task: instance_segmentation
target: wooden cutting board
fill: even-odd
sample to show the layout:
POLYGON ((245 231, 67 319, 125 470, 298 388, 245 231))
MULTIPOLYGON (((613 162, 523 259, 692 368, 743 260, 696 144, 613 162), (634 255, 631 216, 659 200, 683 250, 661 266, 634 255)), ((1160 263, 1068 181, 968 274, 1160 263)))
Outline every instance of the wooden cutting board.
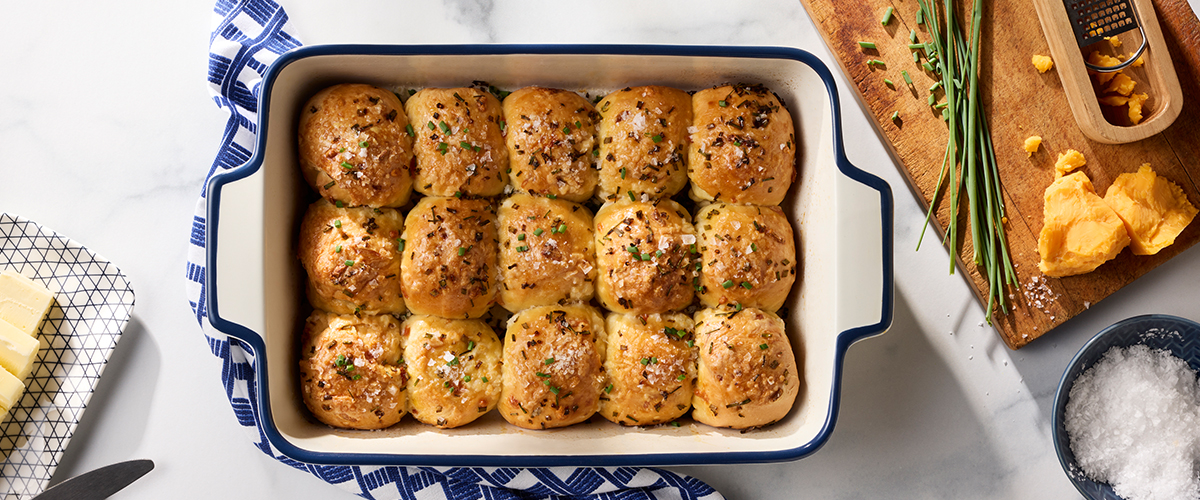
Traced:
MULTIPOLYGON (((1200 240, 1200 222, 1192 222, 1173 245, 1152 256, 1135 256, 1127 249, 1092 273, 1059 279, 1044 277, 1038 270, 1037 238, 1042 228, 1043 192, 1053 179, 1056 155, 1068 149, 1080 150, 1088 160, 1085 170, 1101 196, 1118 174, 1134 171, 1148 161, 1157 173, 1183 188, 1192 204, 1200 208, 1200 28, 1200 22, 1184 0, 1157 0, 1153 2, 1185 97, 1182 115, 1163 133, 1135 143, 1112 146, 1087 139, 1075 123, 1055 69, 1039 75, 1030 62, 1033 54, 1051 55, 1031 2, 1019 0, 988 0, 984 3, 980 87, 991 125, 994 148, 1004 190, 1008 221, 1005 228, 1019 283, 1006 291, 1016 305, 1009 314, 993 314, 993 324, 1011 349, 1020 348, 1188 248, 1200 240), (1026 136, 1041 135, 1042 148, 1030 157, 1022 148, 1026 136)), ((937 183, 948 131, 939 114, 926 104, 934 78, 913 61, 909 47, 910 29, 916 29, 921 42, 930 40, 925 27, 916 23, 917 0, 801 0, 884 136, 893 154, 899 159, 910 185, 926 208, 937 183), (893 20, 884 27, 880 21, 888 7, 894 7, 893 20), (900 70, 907 70, 915 85, 906 86, 900 70), (875 50, 860 49, 858 41, 875 42, 875 50), (874 58, 888 63, 885 68, 866 63, 874 58), (884 84, 885 77, 895 83, 894 88, 884 84), (890 119, 898 111, 900 121, 890 119)), ((972 262, 969 233, 956 260, 981 302, 988 286, 972 262)), ((938 244, 949 219, 949 203, 939 202, 935 233, 926 234, 924 244, 938 244)), ((956 0, 959 9, 969 12, 971 1, 956 0)), ((909 249, 896 248, 897 260, 902 263, 909 249)), ((964 219, 959 227, 969 227, 964 219)))

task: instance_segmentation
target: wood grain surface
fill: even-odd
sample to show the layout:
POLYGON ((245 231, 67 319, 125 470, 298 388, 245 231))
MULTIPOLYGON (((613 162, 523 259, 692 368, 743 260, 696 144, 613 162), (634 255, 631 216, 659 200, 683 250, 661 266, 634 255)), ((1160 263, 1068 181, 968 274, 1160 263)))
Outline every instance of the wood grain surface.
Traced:
MULTIPOLYGON (((1134 172, 1142 163, 1150 163, 1157 173, 1183 188, 1194 207, 1200 205, 1200 24, 1185 0, 1155 0, 1153 4, 1184 96, 1182 113, 1166 131, 1144 140, 1119 146, 1088 140, 1076 125, 1056 69, 1065 62, 1055 60, 1056 68, 1040 75, 1030 63, 1033 54, 1051 55, 1033 4, 1019 0, 984 0, 980 91, 991 125, 993 143, 1003 186, 1008 220, 1005 227, 1019 283, 1006 289, 1014 305, 1010 313, 993 313, 992 323, 1010 349, 1020 348, 1103 299, 1200 240, 1200 223, 1192 222, 1172 245, 1153 256, 1134 256, 1128 249, 1089 274, 1063 278, 1047 278, 1038 271, 1037 237, 1042 228, 1043 192, 1053 179, 1056 155, 1069 149, 1077 149, 1087 157, 1086 171, 1100 196, 1120 173, 1134 172), (1043 137, 1042 147, 1030 157, 1023 149, 1023 141, 1032 134, 1043 137)), ((916 24, 917 0, 801 0, 879 127, 919 200, 926 208, 936 187, 948 131, 939 113, 926 104, 934 78, 913 60, 908 46, 911 28, 916 30, 921 42, 930 40, 925 26, 916 24), (885 27, 880 21, 888 7, 894 7, 893 19, 885 27), (900 70, 907 70, 915 84, 906 86, 900 70), (860 49, 858 41, 875 42, 876 49, 860 49), (866 64, 874 58, 886 62, 886 67, 866 64), (890 119, 894 111, 900 113, 898 122, 890 119), (896 85, 885 85, 885 77, 896 85)), ((956 261, 978 298, 986 297, 987 283, 972 262, 970 235, 965 233, 956 261)), ((935 233, 926 234, 924 244, 938 244, 949 219, 949 203, 938 202, 935 233)), ((972 2, 957 0, 959 11, 968 11, 972 2)), ((903 262, 906 249, 897 248, 897 262, 903 262)), ((1137 91, 1155 93, 1139 84, 1137 91)), ((936 91, 939 102, 945 101, 941 90, 936 91)), ((963 217, 959 227, 969 227, 963 217)), ((1153 96, 1147 108, 1153 110, 1153 96)))

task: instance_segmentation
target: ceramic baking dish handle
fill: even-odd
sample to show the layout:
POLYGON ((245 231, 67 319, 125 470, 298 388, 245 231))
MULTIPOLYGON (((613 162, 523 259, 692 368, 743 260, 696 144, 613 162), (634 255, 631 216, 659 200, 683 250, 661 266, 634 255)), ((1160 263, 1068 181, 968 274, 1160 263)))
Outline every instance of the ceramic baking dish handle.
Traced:
POLYGON ((840 331, 851 337, 847 341, 851 342, 886 331, 892 321, 893 292, 893 204, 890 186, 883 180, 853 166, 843 159, 838 166, 846 176, 840 178, 837 186, 838 304, 837 322, 840 331))
POLYGON ((261 345, 263 327, 264 293, 263 180, 263 174, 256 164, 248 164, 211 177, 206 195, 207 203, 205 298, 209 321, 217 330, 245 341, 261 345))

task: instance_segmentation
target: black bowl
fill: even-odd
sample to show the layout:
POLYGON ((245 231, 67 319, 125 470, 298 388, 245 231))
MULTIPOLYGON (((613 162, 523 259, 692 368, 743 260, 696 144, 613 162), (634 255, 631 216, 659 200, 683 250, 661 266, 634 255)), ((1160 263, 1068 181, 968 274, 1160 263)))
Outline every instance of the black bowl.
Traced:
POLYGON ((1173 316, 1152 314, 1125 319, 1110 326, 1098 333, 1084 345, 1070 362, 1059 383, 1054 402, 1054 412, 1052 421, 1055 450, 1061 465, 1069 478, 1081 494, 1092 500, 1124 500, 1114 492, 1109 484, 1095 482, 1088 478, 1076 464, 1065 427, 1065 411, 1070 391, 1077 377, 1093 365, 1112 347, 1127 347, 1140 344, 1153 349, 1162 349, 1187 362, 1192 370, 1200 371, 1200 324, 1189 320, 1173 316))

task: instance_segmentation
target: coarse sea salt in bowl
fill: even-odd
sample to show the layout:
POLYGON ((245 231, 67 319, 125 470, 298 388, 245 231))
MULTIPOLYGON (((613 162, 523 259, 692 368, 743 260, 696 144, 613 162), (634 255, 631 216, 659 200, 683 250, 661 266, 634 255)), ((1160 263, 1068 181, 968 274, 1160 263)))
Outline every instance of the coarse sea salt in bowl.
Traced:
POLYGON ((1197 498, 1198 479, 1197 459, 1200 455, 1200 419, 1200 388, 1195 373, 1200 370, 1200 324, 1183 318, 1165 315, 1144 315, 1123 320, 1104 329, 1087 342, 1070 362, 1060 381, 1055 398, 1052 424, 1055 449, 1062 467, 1079 492, 1089 499, 1140 500, 1162 498, 1197 498), (1097 467, 1125 471, 1111 476, 1112 483, 1094 480, 1097 466, 1080 467, 1077 455, 1102 456, 1097 467), (1072 394, 1078 380, 1080 388, 1072 394))

